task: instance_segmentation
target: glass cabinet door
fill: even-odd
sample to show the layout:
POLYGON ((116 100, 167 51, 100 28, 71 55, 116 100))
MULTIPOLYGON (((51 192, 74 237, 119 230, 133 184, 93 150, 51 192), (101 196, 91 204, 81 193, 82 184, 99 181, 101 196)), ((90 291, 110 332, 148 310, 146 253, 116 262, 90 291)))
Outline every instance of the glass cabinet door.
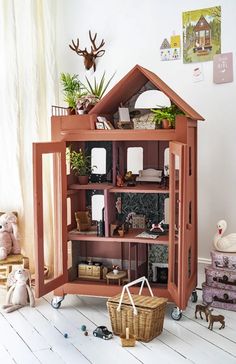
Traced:
POLYGON ((169 260, 168 289, 174 302, 180 307, 186 305, 182 303, 183 297, 183 292, 185 285, 185 278, 184 269, 188 267, 184 267, 185 241, 185 232, 186 226, 185 222, 186 212, 186 196, 185 192, 186 188, 186 145, 178 142, 170 142, 170 156, 169 154, 170 162, 170 213, 169 246, 169 260))
POLYGON ((33 143, 33 150, 34 210, 35 238, 35 296, 39 297, 53 290, 67 282, 67 228, 66 224, 67 220, 66 193, 66 147, 64 142, 49 142, 47 143, 33 143), (48 274, 45 278, 45 267, 48 267, 48 274))

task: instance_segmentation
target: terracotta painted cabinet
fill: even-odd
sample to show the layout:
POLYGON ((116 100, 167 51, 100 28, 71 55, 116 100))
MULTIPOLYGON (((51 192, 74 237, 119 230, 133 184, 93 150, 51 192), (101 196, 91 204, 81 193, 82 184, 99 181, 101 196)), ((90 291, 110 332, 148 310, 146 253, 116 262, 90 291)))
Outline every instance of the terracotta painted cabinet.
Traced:
MULTIPOLYGON (((67 293, 96 296, 111 296, 121 291, 120 285, 144 275, 148 277, 155 295, 166 297, 178 306, 171 317, 179 318, 197 284, 197 120, 205 120, 171 89, 155 74, 137 65, 120 81, 111 90, 87 115, 61 116, 52 116, 52 142, 44 143, 34 143, 33 148, 34 174, 34 194, 36 265, 36 297, 41 296, 54 289, 55 297, 52 302, 53 308, 59 308, 62 300, 67 293), (176 117, 175 128, 166 130, 118 129, 118 109, 120 104, 125 105, 132 112, 138 96, 147 90, 157 90, 162 92, 185 113, 176 117), (101 174, 94 173, 88 185, 80 185, 66 164, 66 149, 69 147, 76 150, 83 148, 88 154, 101 148, 105 157, 105 171, 101 174), (117 174, 125 175, 129 166, 129 153, 132 149, 141 151, 142 169, 163 170, 168 165, 169 176, 164 182, 138 182, 134 185, 117 186, 117 174), (53 171, 53 199, 50 210, 54 223, 50 228, 47 224, 47 188, 44 182, 45 170, 53 171), (77 231, 75 212, 92 210, 93 221, 88 231, 77 231), (167 232, 154 238, 145 236, 152 225, 164 219, 167 227, 167 232), (97 116, 104 116, 116 127, 111 130, 95 130, 97 116), (44 280, 45 253, 49 245, 53 252, 53 261, 50 268, 50 276, 44 280), (97 197, 102 199, 101 217, 93 215, 93 204, 97 197), (110 274, 113 265, 119 265, 121 280, 110 274), (46 229, 52 229, 50 245, 46 240, 46 229), (129 221, 128 216, 136 216, 133 220, 129 221), (99 226, 102 230, 97 229, 96 220, 99 226), (116 231, 119 226, 122 231, 116 231)), ((133 292, 137 292, 138 288, 133 288, 133 292)))

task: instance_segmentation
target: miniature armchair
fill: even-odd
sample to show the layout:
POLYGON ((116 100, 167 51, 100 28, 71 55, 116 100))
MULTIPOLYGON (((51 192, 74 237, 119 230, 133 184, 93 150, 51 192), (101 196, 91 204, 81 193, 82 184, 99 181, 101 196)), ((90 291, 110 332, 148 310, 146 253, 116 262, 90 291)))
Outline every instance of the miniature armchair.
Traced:
POLYGON ((77 230, 80 231, 86 231, 90 230, 91 226, 91 219, 89 211, 77 211, 79 212, 75 212, 75 217, 77 225, 77 230))

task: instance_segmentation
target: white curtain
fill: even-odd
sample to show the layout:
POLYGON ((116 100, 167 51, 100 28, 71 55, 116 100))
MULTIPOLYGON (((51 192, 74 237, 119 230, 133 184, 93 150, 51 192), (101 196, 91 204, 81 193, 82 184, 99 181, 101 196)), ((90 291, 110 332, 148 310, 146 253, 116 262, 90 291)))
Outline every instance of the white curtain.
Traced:
MULTIPOLYGON (((0 0, 0 128, 0 211, 19 211, 19 227, 21 238, 22 252, 30 258, 31 270, 34 266, 33 191, 32 162, 32 142, 50 140, 50 117, 52 104, 58 104, 58 77, 56 69, 55 34, 56 0, 0 0)), ((46 176, 45 184, 49 208, 53 202, 50 184, 49 172, 46 176)), ((46 264, 50 265, 52 260, 50 243, 45 255, 46 264)), ((49 209, 48 224, 52 225, 52 217, 49 209)), ((47 239, 49 243, 51 238, 49 229, 47 239)))

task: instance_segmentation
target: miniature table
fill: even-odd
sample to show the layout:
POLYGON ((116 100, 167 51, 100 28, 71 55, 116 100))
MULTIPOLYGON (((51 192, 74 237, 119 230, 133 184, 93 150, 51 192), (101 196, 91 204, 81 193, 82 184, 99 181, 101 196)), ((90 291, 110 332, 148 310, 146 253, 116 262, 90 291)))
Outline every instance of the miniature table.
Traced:
POLYGON ((118 281, 118 284, 121 285, 121 282, 122 278, 126 277, 126 274, 128 274, 124 271, 120 271, 116 274, 115 274, 112 272, 110 272, 106 274, 107 284, 109 284, 109 280, 113 280, 118 281))

